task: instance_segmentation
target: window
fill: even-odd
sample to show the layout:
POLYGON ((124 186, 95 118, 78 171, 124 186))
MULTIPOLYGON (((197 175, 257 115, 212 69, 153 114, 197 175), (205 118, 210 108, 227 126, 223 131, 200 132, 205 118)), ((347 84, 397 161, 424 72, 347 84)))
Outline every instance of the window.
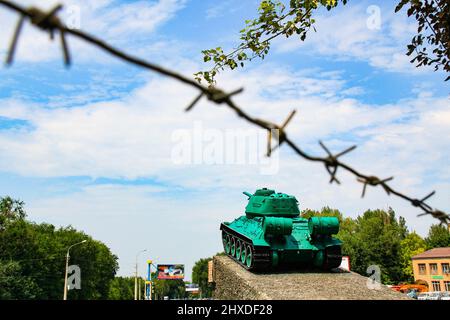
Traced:
POLYGON ((438 270, 437 265, 436 263, 432 263, 431 265, 430 263, 430 274, 434 275, 438 274, 438 270))
POLYGON ((440 284, 440 282, 438 281, 432 281, 433 292, 434 291, 441 291, 440 284))
POLYGON ((449 263, 442 263, 441 265, 443 273, 445 274, 449 274, 450 272, 450 267, 449 263))
POLYGON ((444 281, 445 292, 446 291, 450 291, 450 281, 444 281))
POLYGON ((418 265, 419 269, 419 274, 424 275, 426 274, 426 265, 424 264, 420 264, 418 265))

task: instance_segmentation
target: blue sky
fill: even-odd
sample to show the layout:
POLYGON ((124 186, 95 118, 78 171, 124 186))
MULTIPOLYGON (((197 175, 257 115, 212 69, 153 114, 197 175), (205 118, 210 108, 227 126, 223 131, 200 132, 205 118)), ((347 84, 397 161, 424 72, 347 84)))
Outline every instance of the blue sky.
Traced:
MULTIPOLYGON (((424 236, 433 220, 428 217, 416 218, 419 212, 398 199, 386 196, 381 190, 369 189, 366 199, 360 199, 361 188, 350 175, 341 174, 342 186, 330 185, 323 167, 300 160, 284 147, 277 154, 279 170, 273 175, 262 175, 259 164, 177 164, 173 162, 174 134, 178 129, 191 134, 199 126, 219 136, 249 128, 252 135, 260 132, 237 118, 229 110, 202 102, 189 115, 182 111, 196 94, 194 90, 179 83, 123 63, 73 38, 68 40, 75 60, 69 71, 63 65, 58 43, 49 43, 48 36, 27 26, 21 39, 14 66, 0 71, 0 193, 24 200, 30 219, 61 225, 71 224, 108 244, 119 257, 121 275, 131 275, 136 252, 147 247, 149 254, 141 257, 141 271, 147 257, 162 263, 185 263, 189 274, 194 261, 222 250, 218 225, 242 214, 247 199, 240 193, 264 186, 295 195, 299 199, 301 208, 319 209, 326 205, 339 209, 347 216, 355 217, 368 208, 392 208, 407 219, 408 226, 424 236)), ((350 1, 350 5, 330 12, 320 11, 317 16, 317 32, 309 36, 304 44, 294 39, 275 41, 270 55, 263 61, 254 61, 244 70, 222 73, 217 84, 226 89, 245 88, 244 93, 236 97, 236 101, 251 114, 281 122, 292 109, 299 111, 287 130, 290 136, 308 151, 322 154, 316 141, 323 140, 334 150, 340 150, 352 144, 358 144, 358 149, 346 157, 349 163, 365 172, 395 177, 393 186, 419 198, 435 188, 438 194, 430 201, 432 205, 447 211, 450 203, 449 160, 450 115, 447 84, 442 73, 416 69, 403 54, 414 31, 414 22, 405 18, 405 13, 393 14, 394 5, 379 4, 380 28, 367 27, 373 11, 369 1, 350 1)), ((238 43, 238 33, 245 20, 255 15, 258 1, 168 0, 138 1, 99 0, 95 1, 67 1, 63 17, 70 18, 70 10, 79 9, 81 27, 132 53, 188 75, 208 67, 202 63, 201 50, 219 46, 231 48, 238 43)), ((0 30, 0 52, 3 59, 17 16, 0 9, 0 19, 5 27, 0 30)), ((53 1, 23 1, 51 8, 53 1)))

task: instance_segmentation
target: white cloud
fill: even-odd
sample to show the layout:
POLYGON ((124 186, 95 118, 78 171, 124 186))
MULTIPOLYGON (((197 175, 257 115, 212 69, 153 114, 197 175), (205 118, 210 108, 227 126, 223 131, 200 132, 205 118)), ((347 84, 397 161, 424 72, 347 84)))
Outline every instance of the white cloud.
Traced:
POLYGON ((289 39, 279 39, 276 43, 275 50, 282 52, 291 52, 296 51, 304 53, 317 54, 341 60, 358 60, 368 62, 371 66, 388 71, 405 72, 420 72, 409 61, 409 57, 405 55, 406 51, 406 46, 410 41, 416 30, 414 19, 408 19, 404 12, 394 13, 394 4, 385 4, 379 7, 380 19, 380 28, 371 28, 371 11, 366 11, 373 3, 357 3, 349 2, 345 7, 321 14, 314 18, 318 21, 315 25, 317 32, 311 30, 304 43, 294 36, 289 39))
MULTIPOLYGON (((360 199, 361 187, 352 176, 339 171, 342 186, 330 185, 323 166, 303 160, 282 146, 280 157, 280 171, 275 175, 261 175, 257 165, 174 165, 171 159, 173 129, 179 128, 192 129, 195 121, 202 121, 203 127, 223 130, 253 128, 226 108, 216 106, 203 101, 188 115, 182 110, 196 94, 193 89, 166 78, 152 77, 147 84, 123 98, 71 108, 48 108, 16 100, 0 101, 0 116, 29 120, 34 130, 0 130, 0 171, 42 177, 81 176, 134 179, 139 178, 152 178, 168 187, 109 185, 88 185, 78 192, 52 196, 37 200, 27 201, 31 219, 62 225, 72 224, 108 244, 121 258, 121 274, 130 274, 135 252, 146 246, 152 251, 150 257, 159 256, 162 261, 186 262, 188 271, 196 259, 221 251, 218 224, 243 214, 245 199, 240 193, 265 186, 298 196, 301 208, 319 208, 326 205, 337 208, 346 215, 354 217, 369 208, 386 208, 390 206, 407 218, 408 225, 424 235, 429 225, 436 221, 429 217, 416 218, 419 211, 400 199, 387 196, 381 189, 369 188, 365 199, 360 199)), ((309 152, 322 155, 323 151, 317 146, 317 139, 323 139, 333 151, 339 151, 356 142, 359 149, 344 157, 346 161, 362 171, 386 177, 394 175, 393 187, 419 197, 434 189, 439 192, 431 204, 445 210, 450 205, 447 195, 450 189, 447 161, 450 157, 445 137, 450 136, 448 99, 427 95, 414 97, 389 105, 368 105, 341 93, 349 88, 338 72, 333 75, 309 72, 299 73, 266 64, 263 69, 222 75, 221 82, 229 90, 245 83, 246 91, 235 99, 249 113, 265 119, 281 122, 294 107, 299 111, 287 130, 291 138, 309 152)), ((183 70, 196 69, 189 63, 183 70)))
MULTIPOLYGON (((51 176, 66 176, 79 175, 133 178, 160 174, 160 170, 174 169, 170 159, 172 147, 171 134, 177 128, 192 128, 192 120, 197 119, 203 121, 205 128, 233 129, 242 128, 244 124, 236 120, 234 113, 222 108, 218 109, 204 102, 188 114, 183 114, 182 109, 197 93, 192 89, 168 79, 154 77, 148 84, 122 99, 95 103, 69 108, 48 109, 38 105, 26 105, 22 102, 11 100, 4 101, 0 114, 6 117, 29 120, 35 129, 31 131, 8 132, 0 136, 0 149, 9 150, 0 162, 3 169, 26 175, 51 176), (209 112, 200 112, 209 108, 209 112)), ((360 128, 367 128, 394 119, 402 112, 398 106, 379 107, 375 109, 335 93, 346 86, 342 79, 330 80, 292 73, 267 66, 264 71, 256 70, 245 77, 236 75, 224 81, 235 88, 244 81, 248 90, 236 100, 245 107, 248 112, 267 119, 274 119, 281 123, 293 108, 299 109, 299 114, 290 126, 290 132, 297 138, 309 143, 320 137, 345 133, 360 128)))
POLYGON ((214 4, 210 5, 206 10, 206 18, 208 19, 212 19, 221 17, 227 14, 231 14, 236 11, 242 8, 242 2, 239 2, 239 3, 234 0, 225 0, 218 2, 214 1, 214 4))
MULTIPOLYGON (((171 152, 174 145, 170 135, 178 128, 192 129, 194 120, 201 120, 204 128, 221 130, 249 128, 248 124, 239 119, 228 108, 219 108, 204 101, 186 115, 182 110, 196 94, 194 90, 171 80, 154 77, 148 84, 122 99, 89 104, 81 107, 50 109, 13 100, 2 101, 1 116, 29 120, 35 129, 30 131, 4 131, 0 133, 1 170, 29 176, 57 177, 63 176, 121 177, 131 179, 142 177, 155 177, 163 181, 194 188, 202 188, 213 180, 216 186, 233 186, 247 180, 250 185, 254 179, 287 180, 290 176, 258 177, 260 173, 257 166, 176 166, 171 159, 171 152), (249 178, 242 177, 246 171, 249 178)), ((250 114, 280 123, 292 109, 297 109, 298 113, 288 128, 289 135, 308 150, 322 152, 317 146, 317 139, 328 141, 333 148, 339 150, 350 144, 356 143, 360 146, 355 159, 348 157, 359 167, 371 171, 397 175, 405 180, 404 186, 426 185, 425 177, 436 170, 441 174, 448 174, 446 167, 436 168, 435 163, 442 163, 449 157, 445 147, 446 140, 437 138, 449 136, 448 125, 449 118, 447 98, 429 97, 414 98, 389 105, 369 105, 337 93, 348 87, 341 78, 330 80, 271 67, 267 64, 264 69, 254 70, 245 75, 239 74, 227 75, 223 79, 226 88, 235 88, 245 82, 246 91, 235 99, 250 114), (418 177, 413 183, 406 183, 411 176, 418 177)), ((289 155, 283 155, 281 166, 287 166, 300 160, 289 155)))
MULTIPOLYGON (((73 21, 79 21, 82 30, 100 37, 107 42, 124 47, 129 51, 133 51, 137 47, 135 40, 144 38, 149 39, 157 28, 172 18, 180 10, 184 7, 185 0, 134 1, 126 3, 120 3, 116 0, 87 1, 70 0, 63 2, 67 11, 62 12, 59 17, 66 23, 73 20, 74 14, 70 9, 75 7, 81 15, 73 21)), ((59 41, 50 42, 47 34, 26 23, 19 41, 16 56, 17 61, 35 62, 62 59, 59 41)), ((91 62, 105 60, 105 54, 98 54, 98 49, 93 48, 84 42, 69 36, 68 41, 70 50, 77 53, 75 57, 77 61, 91 62)), ((0 19, 4 27, 0 31, 0 39, 11 39, 15 25, 18 18, 17 14, 2 8, 0 12, 0 19)), ((60 1, 28 0, 21 4, 25 6, 31 5, 46 9, 50 9, 60 1)), ((8 41, 1 41, 0 46, 0 51, 5 56, 9 43, 8 41)), ((146 45, 147 49, 161 46, 161 41, 156 39, 150 45, 146 45)), ((142 40, 137 44, 142 50, 142 40)))

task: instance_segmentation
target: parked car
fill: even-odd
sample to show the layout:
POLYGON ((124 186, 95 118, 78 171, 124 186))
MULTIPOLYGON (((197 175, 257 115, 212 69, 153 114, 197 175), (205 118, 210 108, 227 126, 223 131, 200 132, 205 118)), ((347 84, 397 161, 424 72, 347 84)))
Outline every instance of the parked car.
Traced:
POLYGON ((443 292, 441 294, 441 298, 439 299, 444 300, 450 300, 450 292, 448 291, 443 292))
POLYGON ((419 293, 417 299, 418 300, 429 300, 427 299, 429 294, 427 293, 429 292, 425 292, 423 293, 419 293))
POLYGON ((437 292, 429 292, 430 295, 428 300, 440 300, 441 296, 441 292, 435 291, 437 292))
POLYGON ((420 293, 418 296, 418 300, 440 300, 441 298, 441 292, 435 291, 437 292, 428 292, 420 293))

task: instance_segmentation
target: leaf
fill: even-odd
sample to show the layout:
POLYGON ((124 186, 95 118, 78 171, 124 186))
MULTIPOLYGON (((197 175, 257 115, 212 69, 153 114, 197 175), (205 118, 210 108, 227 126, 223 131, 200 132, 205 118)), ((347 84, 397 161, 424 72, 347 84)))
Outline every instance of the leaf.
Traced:
POLYGON ((396 12, 400 11, 403 7, 403 6, 409 2, 409 0, 403 0, 396 6, 395 11, 396 12))

